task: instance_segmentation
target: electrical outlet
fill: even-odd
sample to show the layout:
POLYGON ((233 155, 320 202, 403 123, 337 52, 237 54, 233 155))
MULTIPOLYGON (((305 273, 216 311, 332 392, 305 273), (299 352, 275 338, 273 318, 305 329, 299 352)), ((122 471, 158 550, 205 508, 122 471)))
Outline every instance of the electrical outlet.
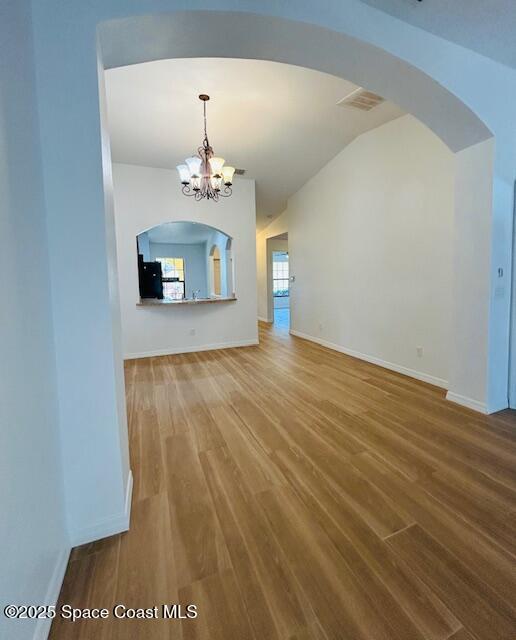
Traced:
POLYGON ((195 336, 196 334, 196 330, 195 328, 191 328, 189 331, 190 336, 195 336))
POLYGON ((418 358, 419 358, 423 357, 424 353, 424 350, 422 346, 418 346, 417 348, 416 346, 416 353, 418 358))

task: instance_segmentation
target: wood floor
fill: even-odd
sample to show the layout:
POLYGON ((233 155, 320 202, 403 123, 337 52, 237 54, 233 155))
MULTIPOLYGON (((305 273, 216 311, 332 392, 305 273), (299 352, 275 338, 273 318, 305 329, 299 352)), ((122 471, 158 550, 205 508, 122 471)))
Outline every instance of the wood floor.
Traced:
POLYGON ((344 640, 516 640, 516 421, 509 411, 488 419, 445 401, 440 390, 261 325, 260 346, 130 361, 125 367, 134 489, 131 532, 73 550, 60 600, 78 607, 112 607, 115 602, 139 608, 175 602, 198 605, 197 620, 109 620, 71 623, 55 619, 51 639, 317 640, 338 638, 344 640))

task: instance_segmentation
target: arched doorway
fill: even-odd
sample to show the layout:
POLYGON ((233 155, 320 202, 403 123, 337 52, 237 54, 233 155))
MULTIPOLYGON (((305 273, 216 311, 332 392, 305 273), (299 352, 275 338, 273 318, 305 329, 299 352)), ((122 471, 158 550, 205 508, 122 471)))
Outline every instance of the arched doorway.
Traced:
POLYGON ((456 337, 449 386, 449 398, 478 410, 489 412, 506 406, 507 374, 488 398, 488 375, 491 357, 508 359, 508 339, 498 335, 487 344, 490 307, 490 212, 492 205, 492 171, 493 157, 492 134, 486 125, 455 95, 417 68, 383 50, 345 34, 318 27, 280 18, 232 12, 212 12, 192 11, 155 16, 136 17, 104 22, 98 27, 104 68, 110 68, 165 58, 196 57, 228 57, 263 59, 303 66, 346 78, 391 100, 426 124, 456 155, 457 168, 456 225, 455 272, 454 333, 456 337), (473 256, 465 238, 471 234, 482 236, 480 252, 473 256), (481 346, 473 335, 484 335, 481 346))
MULTIPOLYGON (((94 539, 107 520, 116 531, 127 510, 129 467, 127 441, 111 189, 109 140, 106 134, 102 69, 170 57, 231 57, 265 59, 308 67, 340 76, 383 95, 420 119, 455 152, 459 174, 456 204, 456 256, 454 325, 455 369, 450 380, 456 399, 487 412, 506 406, 509 303, 505 294, 492 304, 491 290, 497 271, 490 262, 502 254, 506 277, 509 272, 510 243, 506 233, 498 233, 492 241, 492 227, 505 230, 513 201, 503 197, 493 217, 493 146, 491 131, 458 96, 477 96, 460 78, 468 62, 444 42, 429 42, 429 35, 406 28, 407 37, 397 38, 394 21, 358 3, 334 3, 326 14, 310 3, 250 2, 248 12, 235 12, 228 0, 217 0, 210 11, 174 11, 183 7, 174 1, 84 3, 73 10, 61 3, 35 3, 33 16, 38 82, 39 121, 43 144, 51 277, 55 282, 52 303, 57 324, 55 344, 59 383, 61 421, 69 427, 63 433, 65 484, 69 503, 87 487, 92 489, 90 499, 75 503, 70 518, 71 539, 77 543, 94 539), (74 248, 62 238, 82 237, 89 247, 88 260, 77 260, 74 248), (72 285, 80 280, 83 290, 96 292, 95 304, 72 285), (85 444, 79 455, 68 458, 78 440, 85 444), (62 33, 72 28, 76 37, 62 38, 62 33), (82 393, 86 381, 90 387, 88 398, 82 393), (99 496, 96 487, 111 487, 99 496), (449 72, 441 63, 447 55, 449 72), (76 376, 66 375, 70 370, 81 372, 76 376), (99 398, 92 407, 90 397, 99 398), (72 265, 65 272, 61 264, 72 265)), ((483 86, 477 83, 482 96, 471 100, 480 113, 489 115, 483 86)))

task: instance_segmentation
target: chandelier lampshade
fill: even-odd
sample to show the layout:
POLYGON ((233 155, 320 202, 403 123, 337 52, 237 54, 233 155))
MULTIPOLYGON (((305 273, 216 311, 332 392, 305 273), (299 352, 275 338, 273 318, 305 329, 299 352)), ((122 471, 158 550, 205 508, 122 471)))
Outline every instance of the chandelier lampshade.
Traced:
POLYGON ((225 166, 222 170, 222 175, 224 183, 226 186, 230 186, 232 184, 233 176, 235 172, 235 168, 230 166, 225 166))
POLYGON ((199 176, 201 174, 201 170, 202 158, 195 156, 188 158, 185 161, 188 168, 191 177, 199 176))
POLYGON ((225 166, 224 158, 215 156, 207 136, 206 119, 206 103, 209 99, 209 95, 201 94, 198 98, 203 102, 204 122, 204 136, 202 144, 197 151, 197 155, 187 158, 184 163, 177 166, 183 194, 187 196, 193 196, 196 200, 209 199, 216 201, 221 197, 229 197, 232 193, 232 184, 235 167, 225 166))
POLYGON ((212 157, 209 161, 210 167, 213 174, 220 176, 222 175, 222 168, 224 164, 225 160, 223 158, 217 157, 212 157))
POLYGON ((188 167, 186 164, 182 164, 177 166, 177 170, 178 170, 181 182, 183 185, 188 184, 189 184, 190 180, 190 172, 188 167))

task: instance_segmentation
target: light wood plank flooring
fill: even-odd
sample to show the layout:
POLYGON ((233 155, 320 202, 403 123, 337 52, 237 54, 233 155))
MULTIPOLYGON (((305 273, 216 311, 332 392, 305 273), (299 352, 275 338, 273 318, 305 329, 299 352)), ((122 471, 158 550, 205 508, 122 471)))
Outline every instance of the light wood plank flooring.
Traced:
POLYGON ((130 361, 126 367, 131 462, 134 478, 131 532, 73 550, 60 600, 78 607, 112 607, 115 602, 142 608, 172 602, 197 604, 199 615, 195 620, 94 621, 73 624, 55 619, 51 639, 316 640, 516 640, 516 421, 510 411, 486 418, 445 401, 443 391, 260 325, 260 346, 130 361))

